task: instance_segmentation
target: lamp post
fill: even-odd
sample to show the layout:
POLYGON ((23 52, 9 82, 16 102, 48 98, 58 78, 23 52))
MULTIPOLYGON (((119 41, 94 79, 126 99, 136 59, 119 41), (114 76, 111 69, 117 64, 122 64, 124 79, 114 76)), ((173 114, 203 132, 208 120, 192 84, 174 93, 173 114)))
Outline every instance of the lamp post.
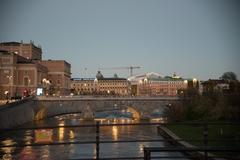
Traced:
POLYGON ((43 85, 44 95, 46 95, 46 80, 47 82, 46 78, 43 78, 42 83, 43 85))
POLYGON ((48 92, 50 81, 45 78, 41 81, 43 82, 44 94, 45 95, 49 94, 48 93, 47 90, 48 92))
POLYGON ((12 91, 12 80, 13 76, 8 76, 10 75, 6 76, 8 79, 8 86, 9 88, 7 93, 5 94, 7 94, 6 97, 8 100, 9 98, 9 94, 11 97, 12 91))
POLYGON ((196 87, 197 83, 197 79, 195 78, 193 78, 193 87, 196 87))

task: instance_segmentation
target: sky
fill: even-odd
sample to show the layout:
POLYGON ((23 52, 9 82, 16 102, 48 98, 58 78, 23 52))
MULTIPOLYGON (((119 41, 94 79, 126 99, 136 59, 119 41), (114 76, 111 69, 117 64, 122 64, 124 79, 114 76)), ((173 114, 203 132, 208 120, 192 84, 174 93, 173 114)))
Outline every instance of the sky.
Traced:
MULTIPOLYGON (((142 67, 133 71, 134 75, 149 72, 156 72, 164 76, 173 74, 175 72, 179 75, 185 78, 197 78, 201 80, 206 80, 210 78, 219 78, 224 72, 231 71, 235 72, 240 80, 240 1, 236 0, 20 0, 0 0, 0 41, 19 41, 30 42, 32 39, 36 45, 41 45, 43 52, 43 59, 52 59, 65 60, 71 64, 72 77, 79 77, 83 78, 95 76, 99 68, 105 68, 135 66, 142 67)), ((120 78, 129 76, 129 71, 126 69, 103 69, 101 71, 105 77, 112 77, 116 72, 120 78)))

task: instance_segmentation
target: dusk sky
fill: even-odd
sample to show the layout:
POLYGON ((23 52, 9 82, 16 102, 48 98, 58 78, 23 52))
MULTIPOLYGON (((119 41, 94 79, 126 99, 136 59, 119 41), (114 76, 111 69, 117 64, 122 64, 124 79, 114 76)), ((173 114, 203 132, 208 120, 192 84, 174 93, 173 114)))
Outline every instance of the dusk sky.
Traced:
MULTIPOLYGON (((150 72, 156 72, 162 75, 169 75, 175 72, 185 78, 195 77, 199 79, 204 80, 211 78, 219 78, 223 72, 230 71, 235 72, 240 80, 240 1, 236 0, 135 0, 38 0, 0 0, 0 14, 1 18, 0 33, 0 41, 21 41, 28 42, 32 39, 35 44, 42 46, 44 59, 60 59, 65 60, 72 65, 72 77, 94 77, 99 67, 112 67, 141 66, 141 69, 134 70, 135 74, 150 72)), ((102 70, 104 76, 109 77, 116 73, 121 77, 125 77, 129 75, 129 70, 102 70)))

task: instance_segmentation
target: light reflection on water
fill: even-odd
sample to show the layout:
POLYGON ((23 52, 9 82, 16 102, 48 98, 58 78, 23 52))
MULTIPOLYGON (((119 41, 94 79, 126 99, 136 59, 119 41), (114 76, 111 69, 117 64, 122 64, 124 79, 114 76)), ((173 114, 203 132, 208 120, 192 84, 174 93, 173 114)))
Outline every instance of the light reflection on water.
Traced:
MULTIPOLYGON (((26 147, 18 149, 14 148, 3 148, 0 153, 0 159, 6 157, 9 159, 24 159, 25 157, 29 157, 33 159, 42 159, 47 160, 54 159, 89 158, 95 158, 96 155, 95 150, 95 144, 71 144, 69 145, 53 145, 55 146, 48 145, 37 147, 26 147)), ((100 140, 125 140, 148 139, 159 139, 162 137, 158 136, 156 126, 130 126, 108 126, 100 127, 100 140)), ((147 146, 156 146, 161 147, 169 144, 162 142, 136 142, 134 143, 112 143, 100 144, 100 157, 110 157, 143 156, 143 148, 147 146)), ((67 115, 58 116, 41 121, 25 125, 22 127, 41 126, 57 126, 74 125, 95 124, 96 120, 103 124, 120 123, 136 123, 140 121, 127 118, 115 118, 109 119, 99 118, 94 121, 86 121, 82 120, 79 114, 73 114, 67 115)), ((73 128, 68 128, 60 127, 60 128, 52 130, 52 136, 53 142, 59 142, 94 141, 96 137, 95 133, 96 131, 95 127, 73 128)), ((0 137, 1 143, 5 145, 11 145, 17 143, 31 144, 34 143, 35 136, 34 135, 34 131, 28 130, 21 133, 18 133, 17 138, 15 133, 9 134, 5 137, 0 137)), ((154 119, 153 122, 157 122, 161 121, 161 119, 154 119)), ((165 155, 169 155, 166 152, 165 155)))

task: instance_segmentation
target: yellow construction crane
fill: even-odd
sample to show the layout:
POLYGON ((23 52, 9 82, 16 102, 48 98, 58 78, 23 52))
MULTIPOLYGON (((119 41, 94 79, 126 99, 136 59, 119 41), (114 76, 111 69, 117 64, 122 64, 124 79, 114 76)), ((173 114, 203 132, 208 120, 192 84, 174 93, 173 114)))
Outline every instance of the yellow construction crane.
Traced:
POLYGON ((139 69, 142 67, 138 66, 129 66, 127 67, 115 67, 103 68, 99 68, 99 70, 111 69, 114 70, 127 69, 129 70, 130 74, 131 77, 133 74, 133 69, 139 69))

